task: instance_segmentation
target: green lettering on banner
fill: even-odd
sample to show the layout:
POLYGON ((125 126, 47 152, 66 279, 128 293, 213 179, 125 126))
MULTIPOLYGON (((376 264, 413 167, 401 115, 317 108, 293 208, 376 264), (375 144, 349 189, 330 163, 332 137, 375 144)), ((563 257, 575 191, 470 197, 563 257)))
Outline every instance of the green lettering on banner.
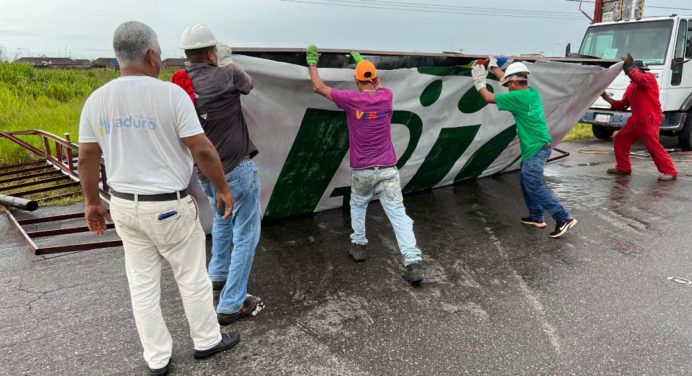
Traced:
MULTIPOLYGON (((469 114, 479 111, 483 108, 488 104, 474 87, 471 87, 461 98, 458 104, 458 108, 462 113, 469 114)), ((491 93, 495 91, 491 85, 486 85, 486 87, 491 93)))
POLYGON ((409 183, 403 189, 404 193, 408 193, 431 188, 440 182, 449 172, 457 161, 466 150, 472 142, 478 131, 481 125, 474 125, 452 128, 443 128, 440 132, 439 136, 433 147, 416 173, 409 183))
POLYGON ((507 147, 512 140, 516 137, 516 125, 513 125, 504 130, 487 142, 474 153, 465 164, 461 171, 456 177, 454 181, 456 183, 463 180, 476 178, 484 172, 507 147))
POLYGON ((415 113, 407 111, 393 111, 392 120, 392 125, 397 124, 403 125, 409 129, 409 141, 407 147, 402 155, 398 160, 397 164, 397 168, 402 168, 411 156, 417 146, 421 136, 422 135, 423 123, 420 117, 415 113))
POLYGON ((423 107, 427 107, 431 105, 436 102, 439 98, 441 94, 443 86, 443 81, 439 79, 429 84, 423 91, 420 97, 420 102, 423 107))
POLYGON ((346 118, 344 111, 332 111, 308 108, 306 112, 297 135, 280 173, 264 215, 265 220, 310 213, 314 211, 324 192, 343 160, 349 148, 346 118))

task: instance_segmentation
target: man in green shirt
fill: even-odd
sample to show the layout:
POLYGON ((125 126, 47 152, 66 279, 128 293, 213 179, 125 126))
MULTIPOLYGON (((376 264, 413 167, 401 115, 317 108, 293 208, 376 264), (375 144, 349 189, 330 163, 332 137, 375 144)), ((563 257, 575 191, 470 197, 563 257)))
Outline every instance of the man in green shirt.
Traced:
POLYGON ((472 72, 475 87, 486 102, 497 104, 498 109, 511 112, 515 120, 521 151, 520 183, 524 199, 530 215, 521 219, 522 223, 540 228, 547 226, 544 220, 544 210, 548 211, 556 222, 555 230, 548 235, 552 238, 557 238, 563 235, 574 226, 577 222, 550 193, 543 180, 544 166, 552 151, 552 139, 548 133, 539 93, 532 87, 528 86, 528 79, 529 71, 525 64, 518 62, 513 63, 508 66, 505 72, 499 69, 496 61, 493 57, 489 57, 488 67, 500 80, 501 84, 510 90, 505 94, 494 94, 486 88, 487 69, 481 64, 474 65, 472 72))

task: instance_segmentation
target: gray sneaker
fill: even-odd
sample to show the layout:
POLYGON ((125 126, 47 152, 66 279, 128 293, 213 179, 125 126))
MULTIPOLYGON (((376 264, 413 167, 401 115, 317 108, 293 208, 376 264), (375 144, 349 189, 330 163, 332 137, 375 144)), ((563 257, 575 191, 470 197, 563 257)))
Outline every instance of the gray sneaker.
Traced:
POLYGON ((423 279, 422 270, 419 262, 415 262, 406 266, 406 272, 403 277, 407 281, 413 285, 417 285, 421 283, 423 279))
POLYGON ((357 262, 361 262, 365 261, 366 257, 367 246, 364 244, 354 244, 352 243, 350 248, 349 250, 349 254, 353 259, 353 260, 357 262))
POLYGON ((677 176, 663 173, 660 173, 658 177, 658 180, 661 181, 672 181, 677 179, 677 176))

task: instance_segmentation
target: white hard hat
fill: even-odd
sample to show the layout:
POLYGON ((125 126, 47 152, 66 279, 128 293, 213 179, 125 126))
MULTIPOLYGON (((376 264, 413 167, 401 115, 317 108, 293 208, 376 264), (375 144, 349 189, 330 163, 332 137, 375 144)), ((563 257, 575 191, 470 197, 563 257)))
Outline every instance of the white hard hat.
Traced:
POLYGON ((198 25, 189 26, 184 31, 181 38, 181 44, 180 48, 186 50, 192 50, 207 47, 216 46, 218 42, 212 32, 207 27, 198 24, 198 25))
POLYGON ((232 51, 231 47, 223 43, 219 43, 216 47, 217 49, 218 67, 224 67, 233 63, 232 56, 231 58, 232 51))
POLYGON ((500 84, 504 86, 510 81, 515 80, 516 78, 511 77, 519 73, 525 73, 528 75, 530 72, 528 68, 524 63, 520 62, 514 62, 508 66, 504 73, 505 73, 504 77, 501 79, 500 84))

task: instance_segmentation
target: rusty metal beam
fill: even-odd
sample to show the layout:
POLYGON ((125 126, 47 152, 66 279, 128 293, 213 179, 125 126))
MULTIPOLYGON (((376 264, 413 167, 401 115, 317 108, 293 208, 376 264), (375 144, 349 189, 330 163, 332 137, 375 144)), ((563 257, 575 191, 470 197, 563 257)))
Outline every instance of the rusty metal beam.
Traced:
POLYGON ((84 212, 68 214, 46 217, 32 218, 20 220, 16 221, 21 225, 32 224, 49 222, 53 222, 67 220, 71 219, 84 218, 84 212))
POLYGON ((77 186, 79 186, 80 182, 71 181, 73 182, 62 184, 56 185, 48 187, 40 188, 32 190, 17 192, 12 193, 13 196, 21 197, 32 194, 39 193, 66 188, 77 186))
MULTIPOLYGON (((70 234, 76 233, 89 232, 88 226, 81 226, 79 227, 74 227, 57 229, 49 230, 43 230, 31 232, 27 232, 27 235, 32 238, 52 236, 70 234)), ((114 224, 106 224, 106 229, 114 229, 114 224)))
POLYGON ((22 180, 29 179, 46 176, 57 175, 64 175, 58 170, 52 170, 54 171, 50 171, 32 174, 20 176, 19 177, 9 178, 0 180, 0 184, 4 184, 22 180))
POLYGON ((33 253, 36 253, 37 247, 31 238, 26 233, 21 225, 11 213, 11 211, 3 206, 2 208, 10 221, 16 228, 19 232, 22 237, 29 248, 33 253))
POLYGON ((38 248, 35 249, 35 254, 40 255, 58 253, 76 251, 80 251, 103 248, 117 247, 122 245, 122 241, 119 240, 115 241, 108 241, 89 243, 74 244, 58 246, 38 248))
POLYGON ((11 165, 0 166, 0 171, 14 169, 28 166, 33 165, 41 164, 45 164, 45 161, 39 160, 32 160, 34 161, 30 161, 11 165))
POLYGON ((0 192, 9 191, 16 189, 29 187, 48 183, 66 180, 71 178, 62 174, 60 176, 43 179, 9 186, 0 187, 0 192))
POLYGON ((1 171, 0 176, 10 176, 19 174, 27 172, 30 172, 43 170, 50 169, 54 170, 54 166, 47 164, 44 166, 28 168, 23 170, 18 170, 6 172, 2 172, 1 171))

